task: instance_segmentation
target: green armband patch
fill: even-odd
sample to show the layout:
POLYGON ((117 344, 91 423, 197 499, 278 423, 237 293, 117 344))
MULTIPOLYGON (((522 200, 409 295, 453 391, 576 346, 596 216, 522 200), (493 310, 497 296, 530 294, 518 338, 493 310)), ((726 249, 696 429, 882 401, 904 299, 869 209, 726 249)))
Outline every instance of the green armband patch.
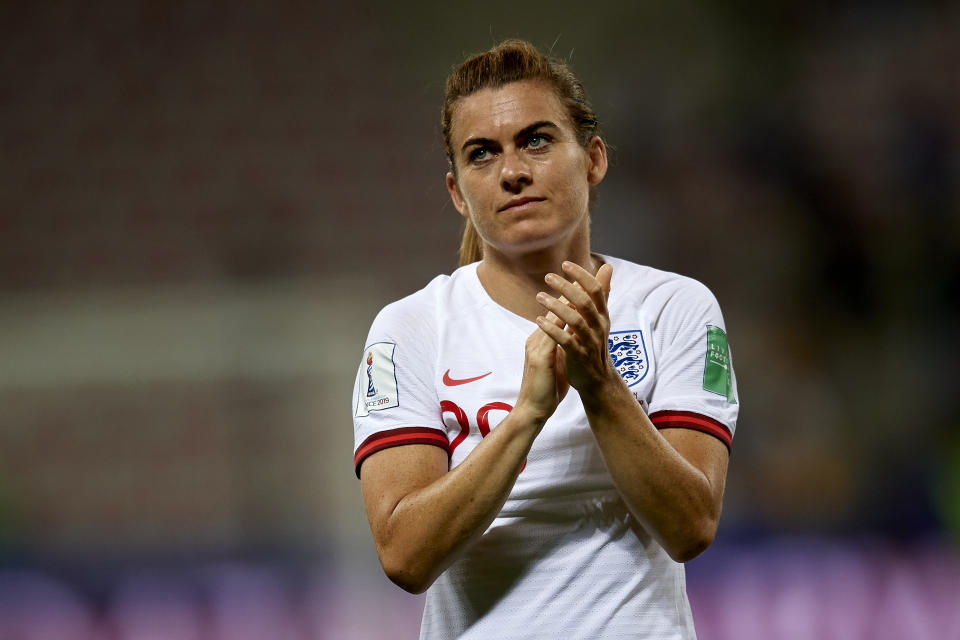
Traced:
POLYGON ((726 333, 720 328, 712 325, 707 325, 707 349, 703 383, 703 388, 708 391, 725 396, 730 404, 736 404, 736 399, 733 393, 732 377, 731 372, 729 350, 726 333))

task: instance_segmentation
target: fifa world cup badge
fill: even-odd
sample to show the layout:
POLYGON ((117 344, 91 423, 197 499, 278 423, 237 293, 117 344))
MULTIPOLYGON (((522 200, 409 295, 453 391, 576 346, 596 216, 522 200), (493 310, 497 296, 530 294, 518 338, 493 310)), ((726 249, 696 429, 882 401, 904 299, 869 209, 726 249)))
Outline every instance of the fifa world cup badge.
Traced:
POLYGON ((396 343, 379 342, 369 345, 364 351, 364 356, 357 374, 357 386, 355 415, 359 417, 366 416, 372 411, 379 411, 399 406, 398 388, 394 358, 396 343), (365 394, 363 382, 366 377, 365 394))
POLYGON ((366 372, 368 380, 367 393, 365 394, 369 397, 377 396, 377 392, 373 380, 373 362, 374 364, 373 352, 372 351, 367 354, 367 365, 366 372))

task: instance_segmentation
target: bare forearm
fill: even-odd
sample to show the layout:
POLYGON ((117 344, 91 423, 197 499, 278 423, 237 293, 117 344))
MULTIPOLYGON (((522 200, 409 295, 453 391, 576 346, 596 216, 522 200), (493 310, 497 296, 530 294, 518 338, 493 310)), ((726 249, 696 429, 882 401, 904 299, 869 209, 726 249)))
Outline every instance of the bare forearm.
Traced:
POLYGON ((713 485, 707 475, 679 453, 655 428, 621 379, 617 376, 609 379, 590 393, 582 394, 587 416, 608 469, 618 490, 630 510, 676 561, 686 561, 702 552, 712 541, 719 517, 722 488, 713 485))
POLYGON ((541 425, 514 410, 474 449, 461 464, 428 485, 409 493, 399 500, 383 523, 381 535, 375 536, 381 561, 388 576, 406 590, 417 593, 426 589, 448 567, 467 544, 485 531, 499 513, 512 488, 541 425))
POLYGON ((630 510, 676 561, 684 561, 694 557, 709 545, 713 538, 719 516, 727 459, 726 447, 703 433, 665 436, 657 432, 613 366, 608 349, 610 322, 607 304, 612 276, 612 266, 602 264, 595 276, 579 265, 565 261, 561 266, 568 280, 552 273, 545 275, 545 282, 563 295, 559 299, 541 291, 536 299, 553 313, 556 320, 538 318, 538 327, 564 350, 567 379, 579 392, 603 458, 617 488, 630 510))
POLYGON ((361 476, 368 517, 383 569, 394 582, 410 592, 422 592, 443 572, 470 541, 482 534, 498 514, 512 489, 532 445, 547 419, 553 414, 568 388, 565 378, 558 374, 561 360, 558 346, 547 336, 537 329, 526 339, 523 378, 514 408, 454 469, 447 471, 447 462, 437 448, 425 447, 397 447, 373 454, 361 476))

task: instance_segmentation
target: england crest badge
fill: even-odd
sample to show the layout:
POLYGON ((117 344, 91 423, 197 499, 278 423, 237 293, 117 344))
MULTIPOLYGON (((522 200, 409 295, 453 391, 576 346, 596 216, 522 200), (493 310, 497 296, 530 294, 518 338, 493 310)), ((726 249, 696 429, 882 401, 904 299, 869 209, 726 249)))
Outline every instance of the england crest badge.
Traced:
POLYGON ((624 331, 611 331, 608 338, 608 347, 611 358, 615 367, 629 387, 634 386, 645 378, 649 370, 649 363, 642 331, 636 329, 624 331))

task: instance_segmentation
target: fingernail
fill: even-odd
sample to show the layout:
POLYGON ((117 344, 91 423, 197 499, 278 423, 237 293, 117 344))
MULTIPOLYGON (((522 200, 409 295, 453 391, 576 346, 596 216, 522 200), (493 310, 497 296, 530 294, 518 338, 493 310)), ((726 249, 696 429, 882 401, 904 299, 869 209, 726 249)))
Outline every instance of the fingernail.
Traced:
POLYGON ((568 261, 565 261, 562 263, 562 267, 566 269, 566 268, 570 268, 572 265, 572 263, 568 261))
POLYGON ((541 292, 537 293, 536 298, 539 302, 545 302, 547 297, 545 293, 544 292, 541 292))
POLYGON ((547 273, 545 277, 545 281, 552 284, 552 283, 557 282, 556 281, 558 277, 551 273, 547 273))

